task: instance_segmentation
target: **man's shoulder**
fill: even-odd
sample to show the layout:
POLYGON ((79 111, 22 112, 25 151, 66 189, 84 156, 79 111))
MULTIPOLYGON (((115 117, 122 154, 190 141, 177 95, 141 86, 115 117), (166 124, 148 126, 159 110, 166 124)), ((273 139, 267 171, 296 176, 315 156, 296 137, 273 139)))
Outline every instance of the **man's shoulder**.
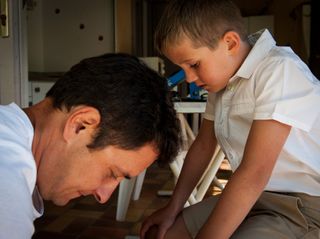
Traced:
POLYGON ((26 147, 27 149, 31 149, 32 142, 33 138, 33 127, 29 119, 25 113, 16 104, 12 103, 13 104, 3 106, 2 104, 0 107, 0 143, 1 141, 0 147, 3 149, 13 149, 13 144, 18 149, 22 148, 18 146, 26 147))
POLYGON ((30 196, 34 189, 36 177, 36 167, 34 158, 32 152, 32 145, 33 131, 20 109, 16 105, 0 106, 0 178, 0 182, 2 190, 7 186, 13 191, 24 190, 20 188, 27 187, 30 196))

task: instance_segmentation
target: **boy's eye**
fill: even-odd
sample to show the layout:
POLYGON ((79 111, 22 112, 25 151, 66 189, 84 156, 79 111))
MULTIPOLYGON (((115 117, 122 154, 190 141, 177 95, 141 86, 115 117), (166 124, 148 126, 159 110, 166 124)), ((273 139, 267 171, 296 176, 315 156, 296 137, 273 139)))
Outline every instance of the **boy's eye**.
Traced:
POLYGON ((199 67, 199 62, 198 62, 194 64, 192 64, 191 63, 190 68, 195 68, 199 67))

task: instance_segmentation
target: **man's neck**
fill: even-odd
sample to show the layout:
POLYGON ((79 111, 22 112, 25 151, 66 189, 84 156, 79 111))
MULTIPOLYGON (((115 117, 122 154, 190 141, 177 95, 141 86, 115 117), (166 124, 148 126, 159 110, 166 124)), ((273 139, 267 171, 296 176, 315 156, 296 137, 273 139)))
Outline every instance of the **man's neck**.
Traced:
POLYGON ((49 118, 50 118, 53 111, 54 111, 52 105, 52 100, 48 98, 45 98, 45 99, 34 105, 23 109, 23 110, 26 114, 28 117, 34 129, 34 135, 32 145, 32 152, 34 156, 37 165, 38 167, 41 156, 41 145, 45 139, 42 135, 46 132, 44 129, 46 124, 48 124, 49 118), (41 143, 40 141, 41 138, 41 143))

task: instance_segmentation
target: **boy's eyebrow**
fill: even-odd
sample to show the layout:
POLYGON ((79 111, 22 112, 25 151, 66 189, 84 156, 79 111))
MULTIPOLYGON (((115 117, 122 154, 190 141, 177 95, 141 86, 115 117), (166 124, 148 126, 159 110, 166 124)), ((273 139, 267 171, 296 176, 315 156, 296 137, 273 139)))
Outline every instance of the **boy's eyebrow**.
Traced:
POLYGON ((179 64, 187 63, 193 61, 194 61, 194 60, 190 58, 191 59, 186 59, 180 62, 179 64))

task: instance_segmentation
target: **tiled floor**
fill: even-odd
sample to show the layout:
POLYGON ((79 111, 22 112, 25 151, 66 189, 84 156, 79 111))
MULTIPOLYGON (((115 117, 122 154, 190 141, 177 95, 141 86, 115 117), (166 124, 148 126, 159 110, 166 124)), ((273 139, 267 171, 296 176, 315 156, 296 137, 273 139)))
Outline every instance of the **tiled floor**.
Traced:
MULTIPOLYGON (((107 203, 102 205, 96 202, 93 197, 85 197, 76 199, 70 202, 67 206, 61 207, 56 206, 49 202, 45 202, 45 215, 35 221, 36 231, 32 239, 120 239, 124 239, 127 235, 137 236, 143 219, 157 209, 166 204, 168 197, 156 195, 159 190, 169 190, 173 188, 173 176, 169 168, 160 168, 155 164, 150 167, 147 171, 144 182, 140 199, 136 201, 131 201, 125 222, 119 222, 115 221, 117 194, 116 191, 107 203)), ((224 162, 217 176, 223 180, 229 177, 228 165, 224 162)), ((218 192, 216 188, 213 187, 208 190, 208 195, 214 191, 218 192)))

